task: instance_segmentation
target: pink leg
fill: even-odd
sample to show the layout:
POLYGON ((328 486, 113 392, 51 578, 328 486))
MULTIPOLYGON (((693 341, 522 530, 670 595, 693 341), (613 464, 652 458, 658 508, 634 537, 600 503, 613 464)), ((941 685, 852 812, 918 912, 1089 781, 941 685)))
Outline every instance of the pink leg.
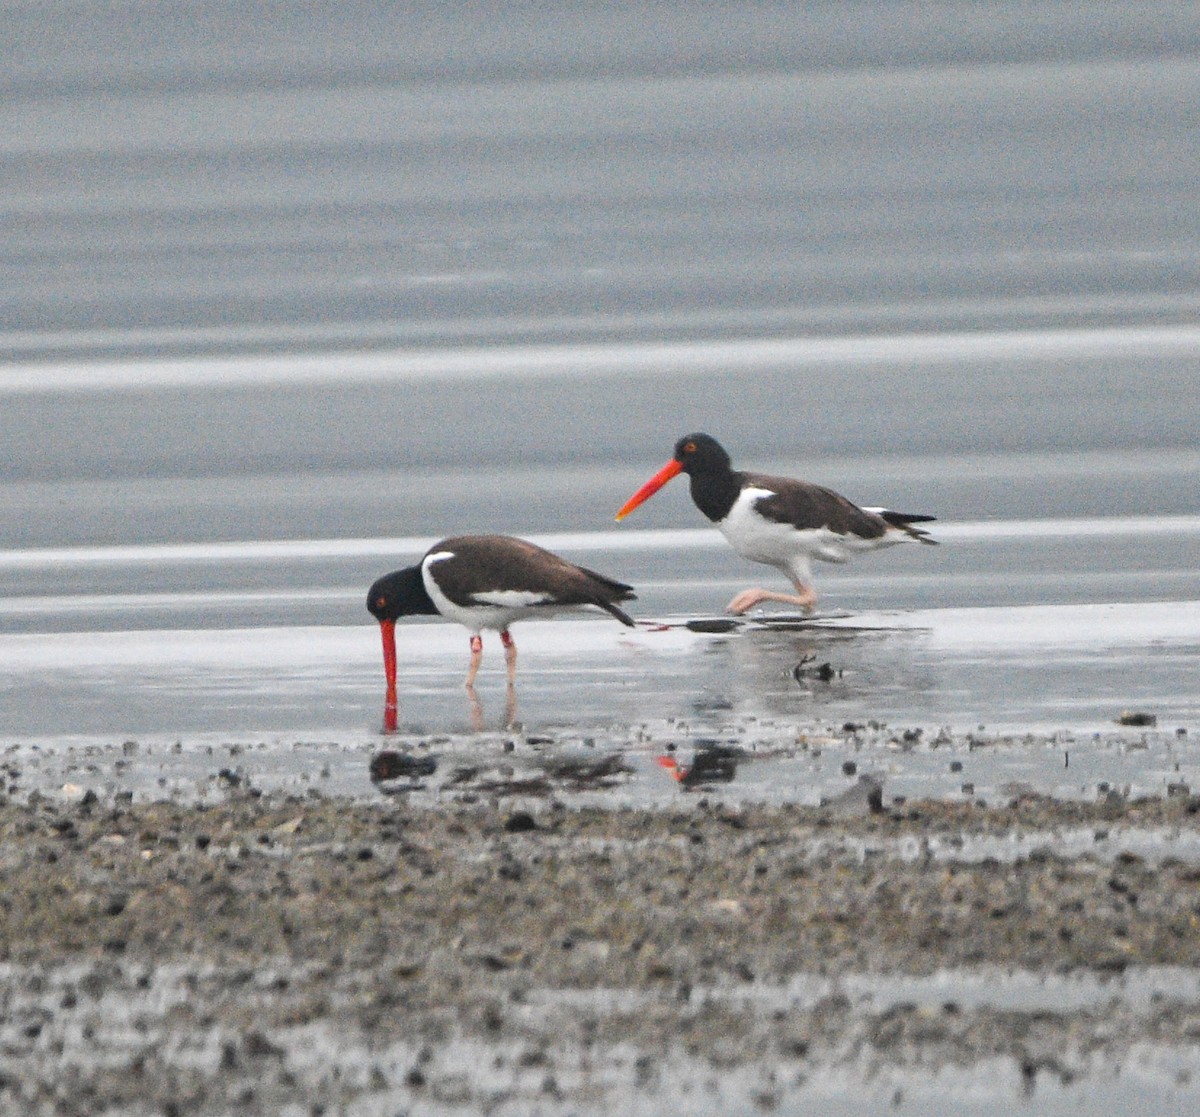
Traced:
POLYGON ((506 702, 506 727, 512 727, 516 721, 516 703, 515 678, 517 655, 517 648, 508 630, 502 630, 501 635, 501 640, 505 650, 505 657, 508 675, 506 702))
POLYGON ((508 685, 511 687, 515 685, 515 678, 517 655, 517 649, 515 643, 507 629, 500 632, 501 641, 505 651, 505 659, 508 676, 508 685))
POLYGON ((466 681, 466 688, 470 691, 474 689, 474 683, 482 657, 482 639, 479 634, 475 634, 470 639, 471 657, 469 669, 466 681))

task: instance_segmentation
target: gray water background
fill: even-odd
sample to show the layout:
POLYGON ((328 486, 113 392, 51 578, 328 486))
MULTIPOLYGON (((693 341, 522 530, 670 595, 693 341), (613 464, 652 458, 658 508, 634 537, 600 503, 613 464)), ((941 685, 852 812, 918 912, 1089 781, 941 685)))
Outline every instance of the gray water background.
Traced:
MULTIPOLYGON (((1200 538, 1196 515, 1200 192, 1200 7, 1193 4, 811 4, 425 7, 346 3, 297 9, 242 3, 4 5, 0 65, 0 632, 10 635, 363 624, 362 590, 380 572, 416 558, 415 541, 468 531, 617 533, 704 526, 679 481, 618 528, 611 515, 687 430, 706 429, 727 444, 739 465, 807 476, 863 502, 937 514, 948 536, 942 548, 901 548, 819 576, 827 607, 842 609, 1194 601, 1200 593, 1200 538), (274 558, 96 556, 95 547, 377 540, 373 552, 274 558), (1097 519, 1117 533, 955 537, 955 525, 1074 524, 1097 519)), ((737 588, 774 577, 721 550, 656 546, 571 554, 638 585, 643 614, 718 612, 737 588)), ((17 681, 10 726, 58 728, 69 713, 17 681)), ((1172 653, 1171 695, 1185 667, 1172 653)))

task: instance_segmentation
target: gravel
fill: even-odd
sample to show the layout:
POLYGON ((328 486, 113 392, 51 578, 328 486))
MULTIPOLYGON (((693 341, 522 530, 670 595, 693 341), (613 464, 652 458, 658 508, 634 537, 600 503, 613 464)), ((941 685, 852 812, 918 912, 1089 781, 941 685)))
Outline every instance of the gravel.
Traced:
POLYGON ((1200 1095, 1200 866, 1192 855, 1200 828, 1200 799, 1187 793, 1140 800, 1108 795, 1090 803, 1019 794, 1003 805, 926 801, 889 805, 871 790, 822 806, 727 804, 700 791, 661 809, 569 806, 561 795, 511 796, 462 784, 432 803, 257 792, 241 780, 214 803, 136 802, 86 794, 69 803, 36 794, 0 805, 0 1111, 28 1114, 303 1114, 688 1112, 889 1112, 909 1101, 922 1112, 1007 1112, 1015 1099, 1040 1098, 1043 1112, 1104 1096, 1110 1113, 1149 1104, 1186 1113, 1200 1095))

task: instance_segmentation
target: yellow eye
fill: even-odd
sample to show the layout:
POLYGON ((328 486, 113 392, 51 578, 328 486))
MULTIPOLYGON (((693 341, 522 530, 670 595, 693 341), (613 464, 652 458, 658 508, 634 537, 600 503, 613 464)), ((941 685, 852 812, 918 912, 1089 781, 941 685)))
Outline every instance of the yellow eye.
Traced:
POLYGON ((684 453, 690 453, 695 452, 697 448, 695 442, 688 442, 684 447, 684 453))
POLYGON ((376 607, 381 609, 386 606, 387 600, 385 596, 380 596, 376 601, 376 607))

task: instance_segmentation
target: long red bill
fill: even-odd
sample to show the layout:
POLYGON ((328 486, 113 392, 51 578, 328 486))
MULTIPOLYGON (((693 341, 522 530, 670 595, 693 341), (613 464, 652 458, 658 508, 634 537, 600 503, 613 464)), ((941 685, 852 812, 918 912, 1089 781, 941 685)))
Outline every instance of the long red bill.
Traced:
POLYGON ((677 459, 671 459, 633 495, 617 513, 616 520, 620 521, 682 471, 682 465, 677 459))
POLYGON ((397 695, 396 684, 397 664, 395 640, 395 623, 390 620, 381 620, 380 625, 382 639, 386 686, 384 718, 384 729, 393 732, 397 726, 397 695))

